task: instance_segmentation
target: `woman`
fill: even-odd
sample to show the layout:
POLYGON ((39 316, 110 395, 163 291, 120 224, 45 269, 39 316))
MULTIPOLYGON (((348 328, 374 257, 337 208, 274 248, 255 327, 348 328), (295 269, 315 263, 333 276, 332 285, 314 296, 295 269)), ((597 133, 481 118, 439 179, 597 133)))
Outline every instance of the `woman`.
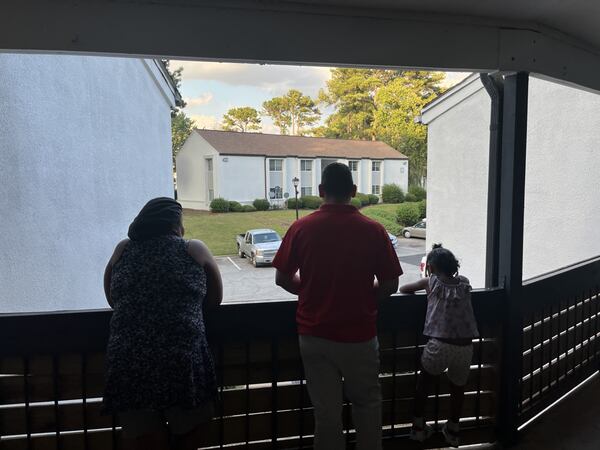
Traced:
POLYGON ((107 350, 107 366, 104 408, 107 413, 117 414, 124 436, 134 448, 147 450, 156 449, 196 449, 195 442, 204 422, 212 416, 217 391, 213 360, 207 343, 202 310, 220 305, 222 298, 222 281, 216 262, 207 247, 199 240, 183 240, 182 207, 174 199, 156 198, 146 204, 129 227, 128 238, 118 244, 106 268, 104 279, 104 287, 107 301, 114 310, 110 325, 110 335, 107 350))

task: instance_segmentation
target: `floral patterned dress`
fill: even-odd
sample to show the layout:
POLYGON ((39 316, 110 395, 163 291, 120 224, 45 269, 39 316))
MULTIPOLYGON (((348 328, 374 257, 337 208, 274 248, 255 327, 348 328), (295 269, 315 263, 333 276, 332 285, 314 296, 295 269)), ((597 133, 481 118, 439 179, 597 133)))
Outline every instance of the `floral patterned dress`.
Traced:
POLYGON ((206 275, 204 270, 187 252, 187 242, 178 236, 162 236, 143 241, 129 241, 119 261, 113 267, 111 286, 111 297, 115 306, 110 325, 110 334, 107 350, 106 384, 104 399, 104 412, 113 413, 143 409, 162 410, 172 406, 191 408, 201 407, 214 400, 217 392, 214 365, 206 337, 202 306, 206 293, 206 275))

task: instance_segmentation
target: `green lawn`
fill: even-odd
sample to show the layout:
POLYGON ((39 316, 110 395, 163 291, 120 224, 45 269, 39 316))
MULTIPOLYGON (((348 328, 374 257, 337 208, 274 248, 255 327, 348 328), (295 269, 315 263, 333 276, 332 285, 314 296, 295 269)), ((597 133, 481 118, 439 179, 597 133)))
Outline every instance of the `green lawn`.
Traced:
MULTIPOLYGON (((280 210, 245 213, 230 213, 216 214, 208 212, 189 210, 185 209, 184 214, 184 224, 187 238, 199 239, 205 242, 214 255, 231 255, 237 252, 235 236, 249 229, 262 228, 272 228, 283 236, 295 218, 295 210, 280 210)), ((395 211, 396 205, 381 204, 362 208, 361 212, 384 225, 392 234, 399 234, 401 228, 395 221, 395 211)), ((300 216, 311 214, 312 210, 300 210, 300 216)))

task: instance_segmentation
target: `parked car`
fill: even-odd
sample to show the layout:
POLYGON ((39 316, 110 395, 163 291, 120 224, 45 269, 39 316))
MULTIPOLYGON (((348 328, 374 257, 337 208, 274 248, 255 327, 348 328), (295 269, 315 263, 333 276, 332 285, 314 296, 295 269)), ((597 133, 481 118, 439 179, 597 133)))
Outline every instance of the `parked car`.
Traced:
POLYGON ((392 234, 388 232, 388 235, 390 239, 391 244, 393 245, 394 249, 397 249, 398 241, 397 237, 392 234))
POLYGON ((271 229, 256 229, 249 230, 245 233, 236 236, 238 255, 242 258, 249 257, 251 263, 256 267, 260 265, 271 264, 280 245, 282 240, 278 233, 271 229))
POLYGON ((416 237, 426 239, 426 219, 424 219, 412 226, 406 227, 402 229, 402 235, 406 238, 416 237))

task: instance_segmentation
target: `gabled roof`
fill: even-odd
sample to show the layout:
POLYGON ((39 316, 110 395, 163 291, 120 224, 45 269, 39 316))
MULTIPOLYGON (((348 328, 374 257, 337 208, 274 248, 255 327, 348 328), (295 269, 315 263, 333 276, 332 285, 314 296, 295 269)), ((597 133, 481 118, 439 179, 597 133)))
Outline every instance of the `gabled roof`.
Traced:
POLYGON ((381 159, 408 159, 407 157, 383 142, 377 141, 365 141, 282 135, 211 130, 199 130, 194 130, 203 138, 217 151, 222 154, 234 155, 280 157, 324 157, 358 159, 364 158, 381 159))
POLYGON ((480 80, 480 75, 477 73, 473 73, 435 99, 423 108, 419 118, 421 123, 427 125, 444 113, 483 88, 483 84, 480 80))

